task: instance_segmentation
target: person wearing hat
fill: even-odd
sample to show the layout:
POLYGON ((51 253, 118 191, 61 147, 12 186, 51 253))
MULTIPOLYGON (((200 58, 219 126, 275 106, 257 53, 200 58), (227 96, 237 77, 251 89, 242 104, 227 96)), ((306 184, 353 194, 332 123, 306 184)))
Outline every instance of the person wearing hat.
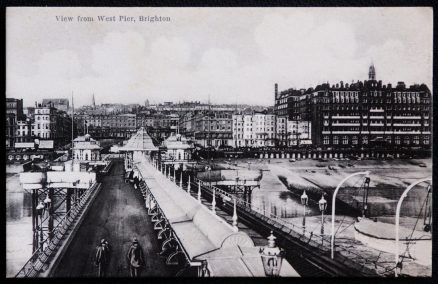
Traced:
POLYGON ((143 250, 141 246, 138 242, 137 238, 133 238, 133 241, 129 250, 127 254, 127 258, 128 264, 130 268, 130 273, 131 277, 140 277, 141 271, 141 269, 145 266, 145 262, 143 250))
POLYGON ((102 239, 100 243, 97 247, 96 250, 95 265, 98 266, 98 277, 105 277, 107 267, 109 263, 110 255, 110 249, 108 241, 104 239, 102 239))

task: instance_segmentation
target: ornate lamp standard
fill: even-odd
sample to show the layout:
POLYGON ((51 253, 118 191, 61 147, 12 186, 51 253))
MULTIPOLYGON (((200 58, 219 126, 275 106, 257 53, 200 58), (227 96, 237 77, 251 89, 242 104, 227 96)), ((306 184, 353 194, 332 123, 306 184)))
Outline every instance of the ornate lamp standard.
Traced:
POLYGON ((43 202, 44 202, 44 205, 46 210, 50 210, 51 204, 51 199, 50 199, 48 194, 47 193, 46 197, 43 202))
POLYGON ((187 192, 190 193, 191 182, 190 179, 190 172, 188 176, 188 181, 187 192))
POLYGON ((38 215, 39 217, 40 215, 40 222, 39 227, 40 233, 39 231, 40 237, 40 245, 41 253, 43 250, 43 230, 42 226, 43 220, 43 213, 45 209, 45 204, 44 206, 43 202, 40 202, 36 207, 36 211, 38 215))
POLYGON ((303 229, 303 234, 305 233, 306 219, 306 207, 308 204, 308 197, 305 190, 304 190, 302 195, 301 196, 301 202, 303 206, 303 219, 302 223, 303 229))
POLYGON ((321 216, 321 235, 322 243, 323 245, 324 225, 324 213, 327 207, 327 202, 324 197, 324 194, 322 194, 322 196, 318 203, 319 207, 320 210, 322 215, 321 216))
MULTIPOLYGON (((44 204, 45 208, 44 208, 49 215, 48 218, 48 227, 49 231, 48 233, 50 241, 52 238, 53 223, 52 212, 52 201, 49 197, 49 194, 47 194, 46 197, 43 202, 44 202, 44 204)), ((53 190, 54 189, 49 189, 49 192, 53 190)))
POLYGON ((262 248, 260 248, 260 252, 264 269, 266 276, 271 277, 278 277, 280 273, 281 268, 283 259, 283 250, 276 246, 275 241, 276 238, 271 230, 270 235, 267 239, 268 239, 268 245, 262 248))

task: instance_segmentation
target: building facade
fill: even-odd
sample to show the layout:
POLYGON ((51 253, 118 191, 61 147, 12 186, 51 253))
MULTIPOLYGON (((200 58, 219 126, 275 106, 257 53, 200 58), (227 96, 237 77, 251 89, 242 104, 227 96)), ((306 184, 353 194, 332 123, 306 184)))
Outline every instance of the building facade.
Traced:
POLYGON ((25 116, 23 110, 23 100, 21 99, 10 98, 6 98, 6 118, 5 122, 6 130, 6 148, 13 148, 16 139, 16 135, 17 121, 24 120, 25 116))
POLYGON ((65 98, 53 98, 49 99, 43 99, 42 102, 43 105, 50 105, 51 103, 52 107, 65 112, 68 113, 69 109, 69 100, 65 98))
POLYGON ((276 115, 265 112, 254 112, 250 114, 236 114, 232 116, 232 121, 233 131, 232 138, 233 136, 232 146, 237 147, 272 147, 276 145, 276 115))
POLYGON ((431 92, 425 84, 408 86, 399 81, 395 87, 390 84, 385 85, 376 80, 376 68, 372 65, 369 69, 369 80, 354 82, 350 84, 342 82, 331 86, 327 83, 319 85, 314 88, 299 92, 294 95, 290 92, 289 99, 295 103, 288 110, 288 117, 298 117, 297 121, 310 121, 310 127, 309 134, 313 144, 319 147, 332 148, 355 148, 378 147, 382 148, 407 147, 412 148, 416 147, 431 148, 431 111, 431 92))
POLYGON ((26 120, 17 121, 16 125, 15 142, 34 142, 35 136, 32 126, 34 125, 34 121, 30 119, 26 119, 26 120))
POLYGON ((93 161, 100 160, 100 152, 101 148, 100 146, 100 142, 93 139, 89 134, 85 134, 87 135, 76 137, 73 142, 74 143, 73 152, 74 159, 80 161, 93 161))
POLYGON ((14 147, 15 136, 16 130, 16 116, 12 113, 6 113, 6 119, 5 123, 6 129, 6 148, 9 149, 14 147))
POLYGON ((85 134, 89 134, 97 138, 119 138, 126 139, 132 136, 136 132, 137 126, 136 114, 80 114, 79 115, 75 115, 75 119, 77 122, 79 128, 79 132, 85 134))
POLYGON ((205 147, 215 147, 232 146, 232 115, 233 111, 227 111, 209 110, 207 111, 200 111, 188 113, 181 117, 179 121, 180 131, 183 134, 187 137, 192 139, 198 146, 205 147))
POLYGON ((31 131, 30 135, 41 140, 53 140, 56 146, 68 144, 71 140, 72 122, 71 117, 67 115, 67 113, 59 110, 55 108, 50 104, 46 105, 40 103, 35 109, 34 120, 31 131))
POLYGON ((14 114, 15 116, 16 121, 21 120, 24 118, 23 101, 23 99, 7 98, 6 99, 6 113, 10 114, 14 114))

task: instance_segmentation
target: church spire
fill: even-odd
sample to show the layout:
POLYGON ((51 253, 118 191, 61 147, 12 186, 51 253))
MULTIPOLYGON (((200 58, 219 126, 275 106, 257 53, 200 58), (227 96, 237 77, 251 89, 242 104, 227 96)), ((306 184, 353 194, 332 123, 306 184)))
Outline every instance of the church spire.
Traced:
POLYGON ((371 66, 369 68, 369 80, 376 80, 376 73, 375 68, 373 63, 371 63, 371 66))
POLYGON ((96 106, 95 105, 95 97, 93 92, 92 101, 92 106, 94 110, 96 106))

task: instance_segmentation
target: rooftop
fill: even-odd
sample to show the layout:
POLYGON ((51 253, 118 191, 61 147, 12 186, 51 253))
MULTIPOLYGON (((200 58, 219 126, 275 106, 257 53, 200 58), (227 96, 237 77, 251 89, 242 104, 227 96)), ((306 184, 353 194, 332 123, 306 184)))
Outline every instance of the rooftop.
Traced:
POLYGON ((141 127, 128 141, 126 145, 120 148, 121 151, 143 151, 148 150, 146 151, 158 150, 158 149, 153 143, 151 138, 147 132, 144 127, 141 127))

